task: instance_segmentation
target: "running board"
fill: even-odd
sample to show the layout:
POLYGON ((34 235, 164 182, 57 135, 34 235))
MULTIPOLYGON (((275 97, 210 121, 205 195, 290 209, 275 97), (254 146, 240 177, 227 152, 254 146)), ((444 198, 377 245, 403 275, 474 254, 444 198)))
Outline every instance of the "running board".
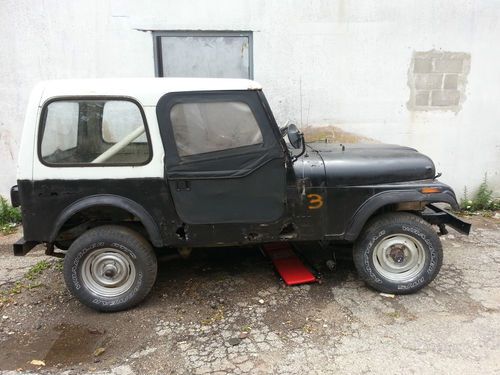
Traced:
POLYGON ((308 283, 317 282, 317 279, 303 263, 294 252, 290 244, 286 242, 280 242, 276 243, 271 243, 262 245, 263 250, 271 260, 284 281, 286 285, 296 285, 308 283))

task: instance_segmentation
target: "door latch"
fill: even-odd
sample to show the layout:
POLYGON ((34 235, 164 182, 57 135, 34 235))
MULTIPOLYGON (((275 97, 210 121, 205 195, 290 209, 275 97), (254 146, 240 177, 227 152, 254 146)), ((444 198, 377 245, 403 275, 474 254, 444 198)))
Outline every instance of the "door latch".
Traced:
POLYGON ((179 191, 189 191, 191 190, 190 186, 190 182, 185 180, 181 180, 176 182, 176 190, 179 191))

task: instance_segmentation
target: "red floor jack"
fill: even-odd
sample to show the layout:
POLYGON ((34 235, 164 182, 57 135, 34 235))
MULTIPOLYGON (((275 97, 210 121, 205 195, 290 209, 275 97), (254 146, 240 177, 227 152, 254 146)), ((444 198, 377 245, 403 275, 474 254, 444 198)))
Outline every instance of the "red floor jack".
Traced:
POLYGON ((319 281, 317 279, 303 263, 295 253, 289 243, 285 242, 279 242, 266 244, 262 245, 263 250, 271 260, 287 286, 288 285, 295 285, 315 282, 319 281))

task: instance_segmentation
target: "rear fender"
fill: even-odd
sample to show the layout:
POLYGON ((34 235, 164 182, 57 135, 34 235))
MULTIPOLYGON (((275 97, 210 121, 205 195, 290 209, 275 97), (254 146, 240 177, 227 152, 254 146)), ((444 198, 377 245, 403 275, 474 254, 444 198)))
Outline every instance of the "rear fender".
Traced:
POLYGON ((54 242, 57 238, 58 234, 65 222, 75 214, 87 208, 98 206, 110 206, 119 208, 129 212, 138 218, 144 226, 153 245, 157 247, 163 246, 163 243, 158 225, 150 214, 139 204, 125 197, 114 195, 103 194, 86 197, 75 202, 69 206, 61 213, 57 219, 50 237, 50 243, 54 242))

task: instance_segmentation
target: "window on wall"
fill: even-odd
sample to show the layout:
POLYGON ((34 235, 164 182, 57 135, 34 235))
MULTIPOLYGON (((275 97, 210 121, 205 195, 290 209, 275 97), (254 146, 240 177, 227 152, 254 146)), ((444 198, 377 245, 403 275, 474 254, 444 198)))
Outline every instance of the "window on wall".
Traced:
POLYGON ((139 107, 136 103, 129 100, 109 99, 85 100, 59 99, 44 105, 41 123, 41 136, 39 150, 40 159, 46 164, 57 166, 88 164, 129 165, 139 165, 147 163, 151 156, 151 149, 149 144, 143 115, 139 107))
POLYGON ((252 32, 214 31, 166 31, 153 33, 154 38, 156 75, 160 77, 202 77, 225 78, 253 78, 253 65, 252 32))

